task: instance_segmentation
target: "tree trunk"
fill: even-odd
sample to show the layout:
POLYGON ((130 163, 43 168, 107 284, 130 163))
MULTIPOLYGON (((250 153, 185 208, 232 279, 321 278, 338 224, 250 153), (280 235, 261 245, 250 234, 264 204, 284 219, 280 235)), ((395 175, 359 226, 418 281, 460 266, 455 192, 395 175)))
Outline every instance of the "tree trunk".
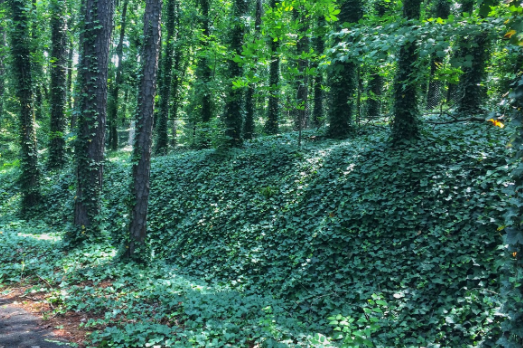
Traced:
POLYGON ((200 0, 202 24, 204 38, 202 44, 202 55, 198 61, 197 74, 197 80, 201 81, 198 93, 200 94, 201 116, 201 121, 208 122, 212 119, 212 97, 210 89, 210 84, 212 73, 207 56, 209 44, 208 43, 210 32, 210 19, 209 15, 210 7, 210 0, 200 0))
POLYGON ((162 69, 162 81, 159 95, 160 97, 159 104, 158 121, 157 130, 158 134, 155 152, 158 154, 164 154, 167 152, 168 142, 168 124, 170 108, 169 107, 169 103, 171 95, 172 81, 175 32, 176 17, 178 16, 176 2, 175 0, 167 0, 166 9, 166 17, 165 25, 167 30, 165 50, 162 59, 163 66, 162 69))
MULTIPOLYGON (((353 123, 352 119, 354 111, 354 95, 357 89, 357 71, 358 65, 352 61, 345 62, 335 61, 330 68, 329 83, 331 87, 330 96, 329 123, 328 134, 331 137, 345 137, 353 131, 353 123)), ((363 5, 361 0, 344 0, 341 5, 338 23, 356 23, 363 17, 363 5)))
POLYGON ((146 261, 149 256, 145 247, 147 223, 148 202, 150 186, 150 171, 152 140, 154 105, 154 100, 156 93, 156 82, 158 66, 158 58, 160 47, 160 24, 162 0, 146 0, 146 7, 144 17, 144 39, 142 58, 142 69, 140 91, 138 95, 138 104, 136 126, 136 135, 133 150, 133 179, 132 190, 133 202, 130 225, 130 242, 128 248, 128 257, 141 261, 146 261))
MULTIPOLYGON (((250 83, 246 92, 245 101, 245 118, 243 128, 243 135, 244 139, 252 139, 254 135, 255 129, 255 124, 254 120, 255 114, 255 96, 256 84, 250 83)), ((262 0, 256 0, 255 28, 254 41, 258 39, 260 35, 261 27, 262 15, 263 9, 262 0)), ((254 68, 253 75, 257 74, 256 73, 256 68, 254 68)), ((257 62, 257 58, 256 57, 254 62, 255 66, 257 62)))
POLYGON ((51 88, 50 93, 51 113, 49 143, 49 150, 48 167, 51 169, 61 168, 66 162, 65 151, 65 141, 66 121, 65 117, 66 99, 66 79, 67 75, 66 70, 67 63, 66 20, 66 4, 65 0, 51 0, 51 39, 52 43, 51 60, 51 88))
POLYGON ((8 0, 11 12, 13 24, 13 29, 11 33, 11 49, 13 62, 12 67, 14 80, 16 84, 16 95, 20 105, 19 122, 20 131, 19 135, 21 150, 20 154, 21 160, 20 162, 21 172, 19 180, 22 196, 22 200, 21 205, 22 215, 27 215, 31 209, 36 207, 40 201, 40 173, 38 167, 38 153, 32 108, 33 96, 32 94, 33 82, 31 74, 31 38, 29 34, 29 14, 27 10, 28 4, 23 1, 15 0, 8 0))
POLYGON ((4 115, 4 105, 5 83, 5 79, 6 77, 4 61, 4 56, 5 40, 6 42, 4 27, 0 23, 0 129, 3 123, 4 115))
POLYGON ((309 60, 302 56, 309 53, 310 41, 307 35, 308 21, 304 16, 299 16, 297 18, 300 22, 297 45, 298 62, 297 63, 298 72, 297 81, 296 101, 298 105, 297 110, 297 116, 296 123, 301 135, 301 130, 308 127, 308 87, 309 83, 306 71, 309 66, 309 60))
MULTIPOLYGON (((267 120, 264 127, 267 134, 274 134, 278 133, 279 126, 280 110, 279 100, 280 96, 280 88, 279 84, 280 76, 280 57, 278 52, 280 44, 279 38, 271 37, 271 52, 270 75, 269 79, 270 91, 267 120)), ((278 0, 271 0, 270 4, 272 9, 275 9, 278 0)))
POLYGON ((234 55, 241 56, 243 43, 244 31, 244 27, 243 18, 249 9, 245 0, 235 0, 234 5, 232 22, 233 24, 230 34, 230 50, 231 58, 229 60, 227 96, 224 113, 225 133, 229 146, 239 146, 243 143, 242 135, 243 115, 244 111, 243 94, 243 89, 234 89, 232 83, 233 80, 242 76, 243 70, 239 64, 232 59, 234 55))
MULTIPOLYGON (((436 53, 432 53, 431 58, 431 66, 429 82, 429 86, 427 94, 427 109, 432 109, 436 107, 441 103, 442 97, 442 86, 441 81, 435 79, 436 72, 443 63, 445 57, 439 57, 436 53)), ((434 12, 435 16, 443 19, 447 19, 450 14, 451 3, 447 0, 437 0, 434 12)))
MULTIPOLYGON (((393 143, 415 138, 419 136, 419 112, 417 102, 417 87, 415 83, 415 79, 417 72, 416 63, 418 59, 417 46, 415 41, 411 41, 406 43, 400 48, 397 71, 394 83, 394 102, 395 112, 392 128, 392 135, 393 143)), ((405 0, 403 7, 403 14, 406 19, 418 19, 420 15, 421 6, 421 0, 405 0)))
MULTIPOLYGON (((318 127, 323 124, 323 116, 324 118, 323 109, 324 109, 323 102, 324 95, 323 90, 323 75, 321 71, 317 71, 314 80, 313 84, 314 98, 314 105, 312 115, 312 122, 315 127, 318 127)), ((314 40, 314 48, 318 57, 324 52, 325 48, 325 31, 326 23, 324 18, 320 17, 317 23, 316 36, 314 40)), ((314 63, 314 68, 318 69, 319 65, 316 60, 314 63)))
POLYGON ((74 216, 74 223, 77 227, 81 227, 73 238, 72 242, 79 241, 99 234, 99 228, 96 218, 100 211, 100 198, 103 181, 103 170, 106 118, 107 96, 107 87, 109 47, 111 38, 114 4, 112 0, 84 0, 81 12, 83 16, 83 29, 80 36, 80 47, 79 82, 80 89, 78 108, 78 133, 75 150, 77 165, 77 185, 74 216))
POLYGON ((109 136, 110 142, 109 146, 112 151, 118 151, 118 134, 117 130, 118 112, 119 102, 118 102, 120 86, 123 84, 123 70, 122 66, 123 48, 123 42, 125 37, 126 21, 128 4, 129 0, 124 0, 123 5, 120 26, 119 40, 116 48, 117 62, 116 78, 111 90, 111 95, 109 103, 108 117, 109 123, 109 136))

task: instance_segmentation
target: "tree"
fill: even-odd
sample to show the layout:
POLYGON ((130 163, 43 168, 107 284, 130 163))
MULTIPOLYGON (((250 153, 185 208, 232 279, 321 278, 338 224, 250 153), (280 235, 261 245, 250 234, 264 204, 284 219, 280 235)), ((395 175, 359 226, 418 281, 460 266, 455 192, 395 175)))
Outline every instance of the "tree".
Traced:
POLYGON ((38 168, 38 153, 33 112, 32 108, 33 102, 33 94, 32 92, 33 84, 31 72, 31 37, 29 34, 29 16, 28 9, 30 7, 26 0, 9 0, 8 3, 10 8, 13 25, 11 36, 12 69, 16 86, 16 92, 17 100, 20 106, 19 117, 19 136, 21 149, 20 156, 20 162, 21 172, 19 180, 22 197, 21 207, 22 215, 27 215, 28 212, 39 204, 41 198, 40 191, 40 172, 38 168))
MULTIPOLYGON (((438 69, 442 66, 444 61, 444 57, 440 56, 436 53, 432 53, 431 57, 430 70, 429 86, 427 94, 427 108, 431 109, 439 105, 441 101, 442 97, 442 85, 440 80, 436 79, 436 73, 438 69)), ((450 14, 451 2, 448 0, 436 0, 434 7, 434 15, 438 18, 447 19, 450 14)))
POLYGON ((212 72, 209 64, 209 60, 207 56, 209 43, 210 29, 210 19, 209 15, 210 9, 210 0, 199 0, 201 12, 201 23, 203 31, 202 47, 196 73, 197 77, 197 81, 201 81, 198 86, 199 90, 198 92, 201 121, 208 122, 212 119, 212 96, 210 88, 210 83, 212 72))
MULTIPOLYGON (((279 85, 280 75, 280 57, 278 52, 280 44, 278 34, 277 32, 271 36, 270 51, 271 52, 270 75, 269 79, 270 91, 269 101, 267 113, 267 120, 265 124, 265 132, 268 134, 274 134, 278 133, 280 113, 279 96, 280 89, 279 85)), ((271 0, 270 5, 273 14, 279 1, 277 0, 271 0)))
POLYGON ((66 4, 65 0, 51 0, 50 4, 51 14, 51 32, 52 40, 51 63, 51 82, 50 93, 51 113, 49 143, 49 150, 48 167, 51 169, 61 168, 66 162, 65 151, 65 133, 66 127, 65 110, 67 102, 66 97, 67 80, 66 71, 67 62, 66 19, 66 4))
MULTIPOLYGON (((312 122, 314 126, 320 126, 323 122, 323 111, 324 107, 323 104, 324 95, 323 88, 323 75, 321 71, 317 71, 313 81, 314 101, 314 105, 312 115, 312 122)), ((325 47, 325 30, 326 22, 323 17, 319 17, 317 21, 316 35, 314 39, 314 48, 317 54, 320 55, 324 53, 325 47)), ((318 60, 313 62, 313 67, 317 69, 319 68, 318 60)))
POLYGON ((166 153, 168 144, 168 122, 170 109, 169 106, 169 102, 171 95, 172 82, 175 39, 175 25, 177 21, 176 17, 178 16, 177 9, 177 1, 173 0, 167 0, 166 7, 166 18, 165 25, 167 30, 167 34, 165 38, 165 50, 163 54, 162 61, 163 65, 162 70, 162 78, 163 80, 160 87, 159 99, 158 125, 157 129, 158 135, 155 151, 158 154, 162 154, 166 153))
MULTIPOLYGON (((382 103, 381 98, 383 93, 384 85, 384 79, 381 73, 383 69, 380 65, 381 60, 370 64, 373 64, 370 69, 370 74, 368 86, 370 93, 368 104, 367 114, 370 116, 379 116, 382 111, 382 103)), ((374 7, 376 13, 379 17, 383 17, 386 13, 388 7, 386 0, 379 0, 375 2, 374 7)))
MULTIPOLYGON (((392 126, 392 137, 393 143, 415 138, 419 136, 419 123, 418 114, 416 77, 417 72, 416 63, 418 59, 417 45, 415 39, 410 38, 400 49, 398 57, 398 66, 394 84, 394 118, 392 126)), ((421 0, 405 0, 403 6, 403 15, 407 20, 419 19, 421 8, 421 0)))
POLYGON ((6 42, 4 26, 0 23, 0 127, 3 121, 4 115, 4 101, 5 87, 6 71, 4 62, 5 40, 6 42))
MULTIPOLYGON (((460 78, 458 89, 458 98, 457 109, 458 113, 471 115, 483 112, 481 106, 486 96, 486 89, 480 85, 484 81, 486 74, 486 65, 489 57, 488 46, 490 42, 488 32, 484 31, 470 33, 468 39, 460 41, 461 58, 466 60, 463 64, 463 74, 460 78)), ((462 11, 470 14, 473 12, 475 0, 464 0, 462 4, 462 11)))
MULTIPOLYGON (((357 64, 353 61, 343 61, 337 60, 330 66, 329 83, 331 88, 330 93, 329 123, 328 134, 331 137, 344 137, 350 134, 353 128, 352 119, 354 104, 354 94, 358 86, 357 73, 357 64)), ((341 4, 337 30, 341 30, 341 24, 346 23, 357 23, 363 16, 363 8, 361 0, 344 0, 341 4)), ((335 43, 340 44, 339 38, 335 43)))
POLYGON ((232 26, 230 36, 230 53, 232 56, 229 60, 227 97, 225 106, 224 117, 224 121, 226 126, 225 135, 230 146, 239 146, 242 142, 242 129, 244 108, 243 97, 243 90, 238 88, 235 89, 232 84, 233 80, 242 76, 243 70, 237 60, 241 55, 244 33, 244 21, 243 17, 247 12, 248 8, 246 0, 235 0, 233 10, 232 26))
POLYGON ((299 25, 297 45, 297 67, 298 69, 296 98, 297 108, 297 118, 295 121, 298 127, 297 127, 300 133, 299 142, 301 146, 301 135, 302 129, 308 126, 308 116, 307 112, 308 104, 308 90, 309 82, 307 72, 309 65, 309 60, 307 56, 310 48, 310 40, 307 33, 309 22, 297 9, 296 11, 296 19, 299 25))
POLYGON ((97 224, 97 217, 100 211, 100 199, 103 181, 103 170, 107 97, 107 87, 109 47, 112 29, 112 20, 114 5, 112 0, 84 0, 81 7, 81 11, 83 26, 80 36, 79 84, 80 88, 78 118, 78 133, 75 147, 77 184, 74 214, 74 224, 79 227, 74 235, 67 235, 71 242, 80 241, 89 237, 91 232, 95 237, 99 232, 99 224, 97 224))
MULTIPOLYGON (((255 111, 255 94, 256 86, 254 83, 250 83, 247 89, 245 99, 245 118, 243 126, 243 137, 246 139, 252 139, 255 131, 255 125, 254 121, 255 111)), ((263 9, 262 0, 256 0, 255 5, 255 29, 253 41, 255 42, 259 38, 261 30, 262 19, 262 15, 263 9)), ((256 66, 251 73, 255 75, 257 71, 256 66)), ((255 66, 257 62, 257 56, 254 59, 255 66)))
POLYGON ((156 83, 160 45, 160 25, 162 0, 146 0, 146 7, 144 17, 144 40, 142 58, 142 69, 140 87, 138 99, 136 126, 136 134, 133 149, 133 181, 131 189, 132 193, 132 205, 130 227, 130 242, 128 248, 127 257, 141 261, 145 261, 148 257, 145 248, 148 205, 151 156, 154 106, 154 100, 156 92, 156 83))
POLYGON ((118 150, 118 135, 117 130, 118 112, 120 88, 123 82, 123 64, 122 60, 123 54, 123 46, 125 35, 127 16, 127 12, 129 0, 124 0, 122 6, 122 12, 121 16, 119 38, 116 50, 117 62, 116 73, 116 77, 111 89, 108 111, 110 148, 113 152, 118 150))

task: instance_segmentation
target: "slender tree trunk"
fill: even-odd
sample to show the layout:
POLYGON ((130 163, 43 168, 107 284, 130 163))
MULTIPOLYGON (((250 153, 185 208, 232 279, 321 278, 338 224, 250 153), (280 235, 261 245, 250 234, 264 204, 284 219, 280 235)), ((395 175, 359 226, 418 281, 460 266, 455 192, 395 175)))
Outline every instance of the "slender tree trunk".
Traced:
POLYGON ((177 128, 178 112, 180 100, 180 93, 179 89, 181 84, 183 80, 184 72, 186 68, 184 65, 182 69, 182 60, 181 47, 175 48, 174 71, 174 75, 172 81, 172 96, 171 98, 170 113, 172 120, 172 133, 171 144, 174 148, 177 144, 177 128))
MULTIPOLYGON (((243 128, 243 135, 244 139, 252 139, 255 131, 255 125, 254 121, 255 113, 255 97, 256 84, 250 83, 246 92, 245 101, 245 118, 243 128)), ((255 23, 255 32, 253 40, 257 40, 260 36, 263 7, 262 4, 262 0, 256 0, 255 23)), ((254 64, 258 63, 257 62, 257 58, 255 58, 254 64)), ((254 70, 254 76, 256 73, 256 67, 254 70)))
POLYGON ((30 6, 25 1, 15 0, 8 0, 11 12, 13 27, 11 34, 12 69, 16 86, 16 95, 20 105, 19 122, 19 135, 21 150, 20 154, 21 160, 20 162, 21 172, 19 180, 22 196, 21 208, 22 210, 22 215, 27 215, 31 209, 36 207, 40 201, 40 173, 38 167, 38 155, 33 112, 32 113, 33 97, 32 90, 33 86, 33 82, 31 74, 31 38, 29 34, 29 14, 27 10, 30 6))
MULTIPOLYGON (((438 56, 435 52, 431 56, 431 66, 429 82, 429 86, 427 94, 427 108, 432 109, 436 107, 441 103, 442 97, 442 85, 441 81, 434 79, 437 71, 443 63, 444 57, 438 56)), ((447 0, 436 0, 436 3, 434 13, 437 18, 447 19, 450 14, 451 3, 447 0)))
POLYGON ((200 0, 202 24, 203 30, 204 40, 202 44, 202 55, 198 61, 197 74, 197 79, 201 81, 200 85, 197 87, 202 89, 196 93, 200 93, 201 112, 201 120, 204 122, 209 122, 212 117, 212 97, 210 89, 210 84, 212 73, 211 67, 209 65, 209 61, 207 57, 209 44, 208 43, 210 32, 210 19, 209 15, 210 7, 210 0, 200 0))
POLYGON ((133 179, 132 190, 133 202, 130 225, 130 243, 128 247, 128 257, 146 262, 149 253, 145 250, 149 189, 153 123, 154 107, 154 100, 156 93, 156 81, 158 66, 158 58, 160 47, 160 23, 162 0, 146 0, 146 7, 144 17, 144 41, 142 59, 142 69, 140 91, 138 97, 138 105, 136 125, 136 133, 133 150, 133 179))
MULTIPOLYGON (((323 75, 321 71, 317 71, 314 80, 313 84, 314 98, 314 105, 312 115, 312 122, 315 127, 318 127, 323 124, 324 113, 323 98, 324 100, 323 83, 323 75)), ((325 32, 326 22, 324 18, 320 17, 317 23, 316 36, 314 39, 314 48, 318 56, 322 54, 325 49, 325 32)), ((318 69, 319 65, 316 60, 314 63, 314 68, 318 69)))
MULTIPOLYGON (((460 58, 473 57, 463 68, 463 72, 458 85, 458 92, 457 109, 458 113, 470 115, 481 113, 483 112, 482 106, 483 101, 486 97, 486 89, 481 84, 484 80, 486 76, 486 66, 490 55, 488 48, 490 42, 487 31, 481 31, 469 34, 468 40, 462 40, 460 43, 460 58)), ((474 8, 474 0, 465 0, 462 5, 464 12, 472 13, 474 8)))
POLYGON ((51 169, 61 168, 66 162, 65 151, 65 141, 66 121, 65 117, 66 97, 66 69, 67 61, 66 38, 66 4, 65 0, 51 0, 51 39, 52 43, 51 62, 51 93, 50 97, 51 107, 51 114, 49 142, 49 150, 48 167, 51 169))
POLYGON ((75 150, 77 165, 77 185, 74 216, 74 224, 80 228, 70 241, 74 242, 98 235, 100 226, 96 223, 100 210, 100 199, 103 181, 103 170, 106 118, 107 96, 107 86, 109 55, 109 47, 111 38, 114 4, 112 0, 84 0, 81 11, 83 27, 80 37, 80 47, 79 84, 80 88, 78 108, 78 133, 75 150))
MULTIPOLYGON (((329 123, 328 134, 331 137, 345 137, 353 131, 353 123, 352 119, 354 111, 354 95, 357 89, 357 64, 352 61, 345 62, 335 61, 331 67, 329 77, 329 83, 331 87, 330 96, 329 123)), ((339 15, 339 23, 357 23, 363 16, 363 4, 361 0, 344 0, 341 5, 341 11, 339 15)))
POLYGON ((0 24, 0 129, 3 123, 4 115, 4 105, 5 83, 5 79, 6 77, 4 61, 4 52, 6 39, 5 36, 5 31, 3 25, 0 24))
MULTIPOLYGON (((392 130, 393 142, 399 142, 405 140, 416 138, 419 136, 419 112, 417 102, 417 87, 415 83, 415 79, 417 71, 416 64, 418 59, 417 46, 416 41, 411 41, 404 44, 400 49, 398 63, 398 67, 394 83, 394 101, 395 113, 392 130)), ((418 19, 420 15, 421 5, 421 0, 405 0, 403 6, 403 14, 406 19, 418 19)))
POLYGON ((309 59, 302 56, 309 53, 310 45, 310 40, 307 35, 307 31, 309 23, 303 16, 299 16, 300 26, 298 35, 297 48, 298 60, 297 64, 298 70, 297 90, 296 95, 298 107, 297 110, 297 118, 296 123, 300 132, 300 140, 301 138, 301 130, 308 127, 308 87, 309 83, 306 71, 309 66, 309 59))
MULTIPOLYGON (((229 60, 227 96, 224 114, 224 120, 226 127, 225 134, 228 139, 229 146, 239 146, 243 143, 242 134, 243 116, 244 110, 243 89, 233 89, 232 80, 242 76, 243 70, 239 64, 232 59, 229 60)), ((230 52, 239 56, 241 55, 244 33, 244 29, 243 16, 247 13, 248 9, 246 0, 235 0, 234 5, 232 22, 233 24, 230 35, 230 52)))
POLYGON ((44 58, 40 44, 39 34, 41 29, 39 25, 37 10, 37 0, 32 0, 32 14, 30 18, 31 28, 31 49, 33 53, 31 62, 32 70, 32 77, 34 92, 34 96, 33 111, 35 119, 39 120, 43 119, 43 100, 42 89, 44 88, 43 84, 43 74, 42 63, 44 58))
POLYGON ((70 109, 74 108, 73 107, 73 91, 72 87, 73 71, 73 62, 74 48, 73 46, 74 44, 72 40, 69 44, 68 58, 67 65, 67 107, 70 109))
POLYGON ((178 7, 175 0, 167 0, 166 9, 166 17, 165 25, 167 30, 165 49, 162 60, 162 81, 159 95, 160 97, 159 103, 158 122, 157 130, 158 134, 155 151, 158 154, 164 154, 167 152, 168 142, 168 124, 170 108, 169 107, 169 103, 171 95, 174 52, 175 38, 175 27, 178 7))
MULTIPOLYGON (((270 91, 267 120, 264 127, 267 134, 277 134, 279 129, 280 107, 279 103, 280 93, 280 88, 279 84, 280 78, 280 57, 278 52, 280 45, 280 40, 277 38, 271 38, 271 43, 270 48, 271 52, 270 75, 269 79, 270 91)), ((275 9, 278 0, 271 0, 270 4, 272 9, 275 9)))
POLYGON ((123 70, 122 66, 123 48, 123 42, 125 37, 126 21, 128 4, 129 0, 124 0, 123 5, 120 25, 119 40, 116 49, 117 60, 116 77, 111 90, 111 96, 109 102, 108 112, 110 148, 113 152, 118 150, 118 136, 117 127, 119 100, 118 102, 120 86, 123 84, 123 70))

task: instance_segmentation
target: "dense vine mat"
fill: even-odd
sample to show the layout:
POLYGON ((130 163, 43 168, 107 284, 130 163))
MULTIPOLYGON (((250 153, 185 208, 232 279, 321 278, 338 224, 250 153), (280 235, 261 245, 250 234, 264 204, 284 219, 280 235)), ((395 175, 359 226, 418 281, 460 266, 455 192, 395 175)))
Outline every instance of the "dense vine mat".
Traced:
POLYGON ((504 262, 502 238, 506 199, 504 188, 510 185, 506 143, 511 129, 475 124, 463 124, 425 129, 419 141, 392 148, 386 128, 373 127, 346 141, 309 141, 300 150, 293 135, 283 135, 247 143, 244 149, 223 153, 212 150, 184 152, 157 158, 153 162, 149 234, 154 257, 150 267, 115 263, 118 248, 125 248, 124 238, 128 216, 125 204, 130 167, 127 153, 110 158, 106 167, 104 219, 107 236, 105 240, 68 253, 59 250, 62 232, 69 223, 75 180, 71 172, 48 174, 46 190, 47 209, 38 222, 18 221, 12 213, 17 203, 15 179, 17 167, 4 170, 1 174, 0 280, 4 285, 33 277, 37 291, 47 292, 57 312, 81 312, 96 315, 84 324, 92 331, 89 341, 101 347, 163 346, 168 347, 328 347, 333 346, 420 347, 495 347, 500 335, 500 267, 504 262))

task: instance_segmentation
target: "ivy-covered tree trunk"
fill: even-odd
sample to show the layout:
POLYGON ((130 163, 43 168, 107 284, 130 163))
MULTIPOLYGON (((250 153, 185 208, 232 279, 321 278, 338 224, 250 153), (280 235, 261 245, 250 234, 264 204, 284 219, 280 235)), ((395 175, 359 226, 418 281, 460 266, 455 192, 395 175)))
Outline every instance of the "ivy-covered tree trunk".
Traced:
POLYGON ((210 84, 212 73, 212 71, 209 65, 209 60, 207 56, 209 44, 208 43, 210 32, 210 0, 199 0, 201 11, 201 20, 203 31, 202 54, 199 59, 196 73, 198 81, 201 81, 198 86, 199 99, 201 110, 200 109, 201 120, 204 122, 209 122, 212 117, 212 96, 210 88, 210 84))
MULTIPOLYGON (((255 124, 254 120, 255 114, 255 104, 256 106, 255 97, 256 86, 254 83, 250 83, 247 89, 245 97, 245 118, 243 126, 243 135, 244 139, 252 139, 254 135, 255 129, 255 124)), ((255 14, 255 31, 253 40, 259 39, 261 30, 262 16, 263 9, 262 0, 256 0, 255 7, 256 5, 255 14)), ((255 67, 252 75, 256 75, 257 68, 255 67)), ((258 60, 256 57, 254 62, 255 66, 258 60)))
POLYGON ((116 50, 117 61, 116 78, 111 88, 108 111, 109 135, 109 148, 113 151, 117 151, 119 145, 117 128, 118 118, 119 99, 120 87, 123 82, 123 68, 122 64, 123 50, 123 44, 125 35, 127 15, 127 11, 129 0, 124 0, 122 6, 122 12, 121 16, 119 38, 116 50))
MULTIPOLYGON (((269 79, 270 93, 269 99, 267 120, 264 129, 267 134, 274 134, 278 133, 279 126, 280 110, 279 100, 280 96, 280 88, 279 84, 280 76, 280 57, 278 52, 280 44, 280 40, 277 38, 271 38, 271 43, 270 48, 271 52, 270 75, 269 79)), ((271 0, 270 5, 273 10, 276 8, 276 4, 280 1, 276 0, 271 0)))
POLYGON ((41 120, 43 117, 43 104, 44 100, 42 91, 45 87, 43 65, 44 60, 43 49, 40 43, 40 34, 42 31, 38 17, 37 0, 32 0, 32 6, 31 4, 32 12, 30 17, 31 31, 31 45, 32 57, 31 62, 34 93, 33 113, 36 120, 41 120))
MULTIPOLYGON (((182 83, 182 79, 184 75, 183 71, 185 71, 185 65, 182 70, 182 60, 181 47, 175 48, 174 67, 174 75, 172 79, 170 113, 172 121, 172 133, 171 144, 174 148, 177 144, 177 129, 178 113, 180 101, 180 87, 182 83)), ((178 32, 179 30, 179 21, 177 24, 178 32)), ((177 10, 179 13, 179 6, 177 10)))
POLYGON ((297 116, 295 121, 298 129, 300 132, 300 137, 299 141, 301 145, 301 133, 302 129, 307 128, 309 123, 308 114, 308 90, 309 82, 307 73, 307 69, 309 66, 309 59, 305 57, 309 53, 310 45, 310 40, 307 34, 307 32, 309 21, 302 16, 298 16, 298 20, 300 21, 300 25, 298 34, 297 49, 298 60, 297 64, 298 72, 297 81, 296 101, 298 105, 297 110, 297 116))
MULTIPOLYGON (((436 79, 436 73, 443 63, 444 59, 444 55, 439 55, 436 53, 432 53, 431 57, 430 68, 431 68, 430 73, 429 84, 427 94, 427 108, 430 109, 437 107, 441 103, 442 97, 442 85, 441 81, 436 79)), ((436 0, 434 11, 434 15, 438 18, 447 19, 450 14, 451 2, 448 0, 436 0)))
POLYGON ((244 16, 248 10, 247 2, 244 0, 234 0, 233 11, 232 26, 230 34, 230 53, 231 57, 229 60, 227 96, 224 113, 224 120, 226 128, 225 133, 229 146, 238 146, 242 144, 242 131, 244 108, 243 89, 234 89, 231 81, 242 76, 243 70, 239 64, 234 60, 235 56, 241 56, 244 33, 244 16))
POLYGON ((81 12, 83 26, 80 38, 79 84, 80 88, 78 107, 78 132, 75 149, 77 182, 74 217, 74 224, 79 228, 75 231, 75 235, 67 235, 72 243, 91 237, 95 237, 99 232, 99 225, 96 221, 100 211, 100 199, 103 181, 103 170, 106 118, 108 65, 109 61, 109 47, 111 38, 114 4, 112 0, 83 0, 81 12))
MULTIPOLYGON (((66 84, 67 106, 69 109, 73 109, 73 88, 72 90, 73 82, 73 69, 74 47, 74 40, 68 40, 68 49, 67 72, 67 80, 66 84)), ((74 20, 72 15, 67 22, 67 27, 69 31, 72 31, 74 20)), ((71 124, 71 128, 73 128, 72 126, 71 124)))
POLYGON ((20 188, 22 195, 21 209, 22 215, 26 215, 31 209, 36 207, 40 201, 40 173, 38 167, 38 153, 32 108, 33 102, 31 67, 31 37, 29 33, 29 15, 28 10, 30 7, 26 0, 9 0, 8 3, 10 8, 13 28, 11 34, 12 69, 14 80, 16 84, 16 95, 20 106, 19 117, 19 136, 21 149, 20 154, 20 163, 21 173, 19 178, 20 188))
POLYGON ((146 5, 144 17, 144 37, 140 89, 138 96, 136 127, 136 132, 133 149, 133 181, 131 189, 132 193, 132 205, 130 227, 130 241, 127 256, 138 261, 147 261, 149 255, 145 247, 146 237, 148 204, 150 185, 150 170, 152 146, 152 141, 154 106, 154 100, 156 93, 156 83, 160 45, 161 16, 162 0, 146 0, 146 5))
POLYGON ((0 128, 2 125, 4 117, 5 119, 4 113, 4 109, 5 87, 6 73, 4 61, 5 60, 4 53, 6 48, 5 41, 6 41, 4 28, 2 24, 0 24, 0 128))
MULTIPOLYGON (((328 135, 331 137, 345 137, 351 133, 353 129, 353 124, 352 120, 355 102, 354 97, 357 87, 357 64, 352 61, 336 61, 331 65, 329 75, 330 95, 329 122, 328 135)), ((363 4, 361 0, 346 0, 341 3, 338 23, 356 23, 363 17, 363 4)), ((340 25, 337 30, 341 30, 340 25)))
POLYGON ((50 4, 51 12, 51 40, 52 44, 51 59, 51 78, 50 97, 51 111, 50 126, 49 143, 48 147, 49 151, 48 166, 51 169, 61 168, 66 162, 65 151, 65 135, 66 127, 65 110, 67 102, 66 91, 67 74, 66 72, 67 60, 66 13, 66 4, 65 0, 51 0, 50 4))
MULTIPOLYGON (((382 111, 382 98, 384 87, 384 77, 380 73, 382 72, 382 68, 379 64, 383 61, 381 59, 376 62, 370 63, 373 64, 370 68, 370 75, 368 84, 369 94, 368 102, 367 107, 367 116, 377 116, 381 115, 382 111)), ((376 13, 379 17, 383 17, 387 11, 388 3, 383 0, 377 0, 374 5, 374 9, 376 13)))
MULTIPOLYGON (((323 101, 324 97, 323 86, 323 75, 321 71, 317 71, 313 81, 313 85, 314 97, 313 95, 314 104, 312 114, 312 124, 318 128, 323 122, 323 112, 324 108, 323 101)), ((321 55, 325 49, 325 30, 326 22, 324 17, 320 17, 317 22, 317 26, 314 41, 314 48, 317 55, 321 55)), ((313 67, 317 69, 319 66, 317 58, 313 63, 313 67)))
MULTIPOLYGON (((482 106, 483 102, 486 97, 486 89, 481 84, 484 80, 486 76, 486 67, 489 56, 489 52, 488 48, 490 40, 486 31, 480 31, 475 33, 471 33, 467 39, 460 42, 460 55, 462 59, 466 59, 463 65, 463 73, 460 78, 458 89, 457 112, 461 114, 471 115, 475 114, 482 113, 482 106)), ((470 0, 463 1, 463 12, 473 13, 474 1, 470 0)))
POLYGON ((165 39, 165 51, 163 52, 162 63, 162 81, 159 94, 160 98, 159 102, 158 119, 158 123, 157 130, 158 134, 155 151, 158 154, 163 154, 167 152, 168 142, 168 123, 170 110, 169 105, 171 94, 173 68, 175 31, 176 16, 178 16, 176 2, 175 0, 167 0, 166 7, 166 19, 165 24, 167 32, 165 39))
MULTIPOLYGON (((392 138, 393 142, 401 142, 401 141, 415 138, 419 136, 419 113, 417 101, 417 88, 415 80, 417 72, 416 64, 418 57, 417 46, 415 40, 408 41, 400 48, 397 71, 394 83, 394 118, 392 126, 392 138)), ((403 4, 403 14, 406 19, 418 19, 420 15, 421 0, 405 0, 403 4)))

